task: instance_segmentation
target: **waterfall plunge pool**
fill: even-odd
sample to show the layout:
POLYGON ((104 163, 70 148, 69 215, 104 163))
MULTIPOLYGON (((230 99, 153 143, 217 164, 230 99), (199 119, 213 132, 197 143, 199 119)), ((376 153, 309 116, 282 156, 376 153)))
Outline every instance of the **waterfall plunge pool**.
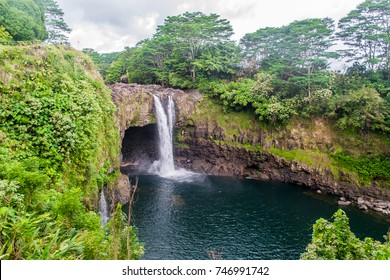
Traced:
MULTIPOLYGON (((145 243, 144 259, 206 259, 211 255, 223 259, 297 259, 311 240, 312 226, 319 217, 330 218, 338 208, 336 199, 330 196, 318 195, 304 188, 289 184, 197 175, 184 170, 176 170, 174 166, 172 140, 175 117, 175 106, 172 96, 167 97, 165 109, 159 97, 154 96, 158 133, 158 159, 151 164, 147 171, 155 175, 139 175, 139 186, 133 206, 133 222, 139 230, 139 240, 145 243)), ((351 228, 360 239, 369 236, 382 241, 390 223, 380 216, 363 212, 351 207, 345 208, 350 220, 351 228)), ((145 143, 142 136, 139 143, 145 143)))
MULTIPOLYGON (((303 187, 284 183, 268 182, 209 176, 196 176, 193 180, 179 181, 152 175, 140 175, 139 186, 133 207, 133 221, 138 230, 139 240, 145 243, 145 253, 142 259, 207 259, 210 252, 215 253, 223 259, 297 259, 311 240, 312 226, 319 217, 329 219, 338 208, 336 197, 317 194, 303 187)), ((369 236, 381 241, 389 228, 390 222, 383 217, 373 213, 365 213, 352 207, 343 207, 349 217, 352 231, 360 238, 369 236)))

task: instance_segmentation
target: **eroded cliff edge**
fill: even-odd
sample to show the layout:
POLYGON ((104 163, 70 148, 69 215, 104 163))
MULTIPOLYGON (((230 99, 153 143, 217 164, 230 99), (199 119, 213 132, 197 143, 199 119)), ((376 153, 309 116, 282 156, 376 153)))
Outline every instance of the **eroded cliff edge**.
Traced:
POLYGON ((111 86, 113 101, 118 106, 117 114, 122 140, 126 129, 135 126, 144 126, 155 122, 152 94, 156 94, 163 100, 172 95, 175 101, 177 114, 176 125, 176 135, 174 144, 176 165, 187 169, 206 174, 287 182, 307 186, 325 193, 335 194, 355 203, 362 209, 370 208, 386 214, 390 214, 390 186, 382 182, 362 183, 356 173, 336 166, 329 155, 340 150, 350 152, 381 153, 385 154, 390 152, 390 147, 379 138, 345 134, 335 131, 327 119, 295 120, 285 127, 272 127, 259 123, 251 113, 224 112, 221 106, 196 91, 187 92, 165 88, 156 85, 116 84, 111 86))

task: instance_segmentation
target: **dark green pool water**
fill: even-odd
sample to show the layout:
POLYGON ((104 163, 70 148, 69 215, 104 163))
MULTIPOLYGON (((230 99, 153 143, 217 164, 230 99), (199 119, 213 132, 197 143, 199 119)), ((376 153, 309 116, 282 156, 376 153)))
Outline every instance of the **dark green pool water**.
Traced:
MULTIPOLYGON (((139 177, 139 187, 133 211, 134 215, 133 220, 139 231, 139 240, 145 244, 145 253, 142 259, 207 259, 210 251, 217 252, 222 259, 298 259, 311 239, 312 225, 319 217, 329 218, 338 208, 337 199, 333 197, 314 193, 305 188, 289 184, 216 177, 198 177, 190 181, 182 182, 150 175, 139 177)), ((376 214, 364 213, 352 207, 343 208, 350 218, 351 228, 360 239, 369 236, 382 241, 390 225, 389 221, 376 214)))

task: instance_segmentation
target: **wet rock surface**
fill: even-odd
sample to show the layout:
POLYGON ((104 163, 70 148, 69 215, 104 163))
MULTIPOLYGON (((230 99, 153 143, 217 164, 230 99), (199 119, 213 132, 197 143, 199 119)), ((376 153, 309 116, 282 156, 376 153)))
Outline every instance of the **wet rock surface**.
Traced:
POLYGON ((125 131, 130 127, 141 127, 150 124, 156 123, 155 115, 154 111, 153 94, 159 96, 161 100, 167 100, 168 95, 171 95, 175 101, 177 116, 177 123, 182 123, 186 121, 188 115, 196 109, 197 104, 201 97, 201 96, 198 92, 194 91, 185 92, 181 90, 169 88, 165 88, 157 85, 143 85, 118 83, 109 86, 112 92, 112 99, 117 108, 116 114, 119 125, 121 139, 124 139, 125 131))
POLYGON ((116 208, 112 206, 119 202, 123 205, 127 204, 129 202, 130 192, 130 184, 129 177, 126 175, 122 174, 112 189, 108 190, 108 201, 109 201, 111 205, 110 209, 112 210, 116 208))

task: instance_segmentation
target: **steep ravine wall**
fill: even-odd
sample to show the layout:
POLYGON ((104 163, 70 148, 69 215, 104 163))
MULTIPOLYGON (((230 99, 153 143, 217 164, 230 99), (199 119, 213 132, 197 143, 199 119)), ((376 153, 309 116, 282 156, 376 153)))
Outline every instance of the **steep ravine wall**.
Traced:
POLYGON ((249 177, 253 179, 282 181, 307 186, 325 193, 333 194, 343 197, 359 206, 363 210, 372 209, 385 214, 390 214, 390 187, 373 183, 370 187, 361 185, 354 174, 335 169, 330 166, 329 159, 321 151, 331 151, 338 148, 333 142, 341 143, 325 120, 319 119, 304 123, 296 122, 288 127, 280 129, 261 126, 251 114, 237 114, 233 113, 225 114, 221 108, 197 92, 184 92, 180 90, 169 89, 154 85, 143 86, 134 84, 116 84, 111 86, 113 101, 118 106, 117 115, 122 139, 126 128, 133 126, 142 126, 155 122, 152 94, 158 95, 164 100, 168 95, 172 95, 175 101, 177 113, 175 148, 175 157, 176 165, 198 172, 212 175, 233 176, 241 178, 249 177), (309 152, 316 161, 310 162, 287 159, 276 155, 278 151, 299 151, 304 154, 309 152))

